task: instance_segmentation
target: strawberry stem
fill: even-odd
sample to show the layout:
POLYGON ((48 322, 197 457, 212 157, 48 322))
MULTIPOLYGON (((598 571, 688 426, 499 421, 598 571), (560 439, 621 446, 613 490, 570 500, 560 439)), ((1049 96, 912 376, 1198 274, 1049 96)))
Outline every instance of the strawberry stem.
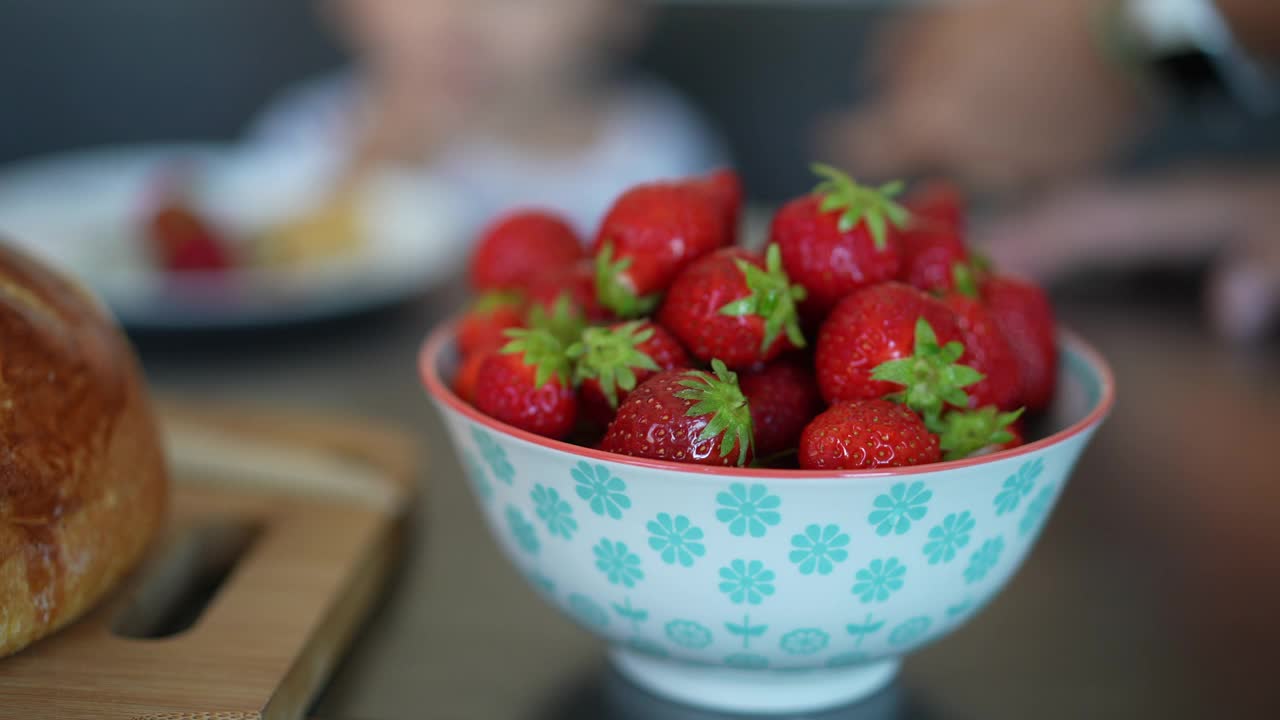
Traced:
POLYGON ((806 291, 800 284, 791 284, 788 276, 782 266, 778 244, 770 244, 766 252, 766 267, 762 269, 749 261, 740 259, 735 263, 743 275, 751 295, 732 301, 719 309, 721 315, 740 317, 748 315, 758 316, 765 320, 765 331, 761 347, 761 354, 766 352, 783 331, 795 347, 804 348, 806 343, 799 326, 797 304, 805 299, 806 291))
POLYGON ((547 330, 565 346, 577 341, 586 325, 585 314, 573 299, 571 293, 565 290, 558 295, 552 304, 549 312, 542 304, 534 304, 530 311, 528 320, 530 328, 547 330))
POLYGON ((618 389, 629 392, 635 389, 637 382, 635 371, 640 370, 659 371, 659 367, 651 356, 637 348, 653 336, 654 328, 645 326, 645 321, 639 320, 626 323, 616 328, 592 327, 585 329, 581 334, 581 339, 570 346, 566 352, 569 358, 576 360, 574 374, 575 381, 580 382, 587 379, 596 379, 611 408, 618 408, 618 389))
POLYGON ((940 447, 944 452, 944 460, 953 460, 965 458, 984 448, 1009 442, 1014 437, 1008 428, 1022 416, 1025 407, 1011 412, 1001 413, 993 404, 979 409, 967 411, 950 411, 943 416, 939 433, 940 447))
POLYGON ((675 393, 676 397, 691 401, 695 404, 685 413, 689 417, 712 415, 711 419, 703 429, 698 439, 701 442, 723 434, 720 445, 720 457, 730 457, 736 444, 738 451, 737 466, 746 465, 749 451, 753 444, 753 426, 748 402, 739 387, 736 374, 728 370, 721 360, 713 359, 711 364, 714 375, 701 370, 689 370, 679 384, 687 389, 675 393))
POLYGON ((660 295, 637 296, 633 289, 626 286, 623 281, 624 274, 632 265, 633 259, 628 257, 614 260, 614 247, 611 241, 607 240, 595 258, 595 280, 597 297, 600 304, 622 318, 632 318, 650 314, 656 307, 660 299, 660 295))
POLYGON ((952 277, 954 286, 957 292, 968 297, 975 299, 979 299, 979 291, 974 268, 969 263, 963 262, 956 262, 952 268, 952 277))
POLYGON ((509 290, 498 290, 484 293, 471 304, 469 311, 484 314, 490 314, 497 309, 508 306, 517 307, 524 303, 524 299, 521 293, 509 290))
POLYGON ((541 388, 553 375, 564 385, 569 385, 570 371, 570 364, 562 343, 550 331, 543 329, 526 329, 520 328, 503 331, 510 341, 499 350, 500 354, 523 354, 523 362, 527 365, 535 368, 535 388, 541 388))
POLYGON ((970 399, 963 388, 981 381, 986 376, 971 367, 956 363, 964 353, 964 345, 956 340, 939 347, 935 331, 924 318, 920 317, 916 323, 913 354, 909 357, 887 361, 873 369, 872 379, 895 383, 904 386, 902 391, 888 395, 887 399, 903 404, 920 414, 931 431, 938 432, 941 426, 941 416, 946 406, 966 407, 970 399))
POLYGON ((838 230, 846 233, 852 230, 862 221, 872 236, 876 250, 884 250, 887 245, 889 224, 900 229, 906 227, 911 219, 910 212, 891 198, 902 192, 904 185, 900 180, 875 188, 858 184, 850 176, 835 168, 824 164, 816 163, 811 166, 812 171, 822 179, 813 192, 822 197, 820 208, 823 212, 840 211, 838 230))

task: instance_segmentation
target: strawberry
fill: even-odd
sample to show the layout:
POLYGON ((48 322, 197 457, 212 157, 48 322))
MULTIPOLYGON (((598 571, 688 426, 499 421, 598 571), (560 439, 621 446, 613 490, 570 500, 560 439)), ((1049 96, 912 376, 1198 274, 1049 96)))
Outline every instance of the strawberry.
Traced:
POLYGON ((488 346, 463 356, 460 364, 454 376, 452 387, 456 395, 467 403, 474 403, 475 391, 480 369, 486 359, 496 350, 497 346, 488 346))
POLYGON ((891 199, 902 187, 896 183, 876 189, 855 184, 847 175, 827 166, 814 165, 815 172, 826 179, 810 194, 787 203, 776 214, 771 225, 770 240, 780 246, 783 264, 789 276, 807 289, 808 298, 801 309, 807 317, 819 319, 845 296, 861 288, 894 278, 899 274, 900 261, 895 230, 905 226, 909 217, 907 211, 891 199))
POLYGON ((823 409, 823 402, 810 366, 798 358, 781 358, 761 368, 742 373, 739 382, 742 391, 748 401, 754 428, 755 450, 760 457, 770 457, 796 448, 803 428, 823 409))
MULTIPOLYGON (((924 395, 937 395, 957 390, 954 362, 963 352, 962 337, 955 314, 941 302, 905 284, 890 282, 861 290, 845 299, 833 309, 821 328, 816 348, 815 363, 818 381, 824 397, 829 402, 878 398, 902 389, 903 383, 919 377, 925 381, 924 395), (875 376, 876 369, 887 361, 910 360, 893 379, 875 376), (947 344, 949 351, 945 358, 940 353, 939 343, 947 344)), ((940 405, 929 410, 940 412, 940 405)))
POLYGON ((964 363, 986 376, 981 381, 964 389, 969 396, 969 407, 974 408, 992 405, 1002 410, 1011 410, 1018 406, 1020 393, 1020 368, 1018 360, 1006 338, 996 325, 995 320, 983 304, 973 297, 959 292, 943 297, 943 301, 956 315, 965 349, 964 363))
POLYGON ((1023 412, 1021 408, 1012 412, 1001 412, 994 406, 987 406, 977 410, 948 412, 943 415, 939 431, 940 447, 946 460, 952 460, 990 453, 1022 444, 1022 434, 1019 421, 1023 412))
POLYGON ((850 470, 919 465, 938 461, 940 457, 939 441, 926 427, 921 417, 907 407, 882 399, 869 399, 836 404, 819 415, 805 427, 800 439, 799 462, 801 468, 811 470, 850 470))
POLYGON ((203 218, 181 202, 171 200, 166 202, 152 214, 148 227, 152 254, 159 266, 167 270, 182 272, 219 271, 230 269, 234 264, 229 245, 203 218))
POLYGON ((604 327, 589 327, 581 333, 581 340, 569 347, 568 356, 576 361, 574 378, 580 383, 580 401, 583 413, 589 421, 603 427, 613 418, 619 405, 637 385, 661 370, 670 370, 690 367, 689 355, 675 338, 662 327, 646 320, 637 320, 604 327))
POLYGON ((610 319, 610 313, 601 306, 597 299, 595 284, 595 272, 593 263, 589 260, 579 260, 570 264, 543 271, 529 282, 526 289, 526 295, 533 304, 539 305, 547 312, 554 312, 558 299, 567 296, 579 313, 588 320, 597 322, 610 319))
POLYGON ((706 465, 745 465, 753 459, 752 422, 749 407, 738 385, 736 375, 718 360, 712 360, 712 373, 700 370, 671 370, 656 374, 637 387, 620 406, 600 445, 602 450, 626 455, 706 465))
POLYGON ((903 203, 912 215, 912 225, 949 233, 958 238, 963 237, 966 221, 963 196, 959 188, 950 182, 942 180, 934 180, 926 183, 916 189, 903 203))
POLYGON ((942 293, 949 292, 955 288, 953 268, 968 261, 968 253, 958 234, 948 229, 939 229, 926 225, 910 227, 899 235, 899 244, 903 260, 899 279, 923 291, 942 293))
POLYGON ((620 196, 604 218, 594 244, 596 267, 595 283, 600 303, 620 317, 627 318, 648 314, 657 306, 663 293, 681 270, 694 260, 731 242, 732 238, 721 203, 703 188, 684 183, 651 183, 634 187, 620 196))
POLYGON ((726 245, 736 244, 744 193, 741 180, 737 173, 729 169, 722 169, 700 178, 696 178, 686 181, 689 184, 702 189, 710 195, 721 207, 726 229, 729 235, 726 245))
POLYGON ((474 404, 476 408, 498 420, 533 433, 557 439, 565 438, 573 430, 577 408, 576 395, 571 384, 569 361, 559 340, 546 330, 513 329, 507 331, 509 342, 498 351, 488 355, 481 364, 475 381, 474 404))
POLYGON ((982 288, 982 296, 995 323, 1010 345, 1019 366, 1020 388, 1018 401, 1032 412, 1046 409, 1054 397, 1057 381, 1057 354, 1055 340, 1055 321, 1052 307, 1044 291, 1030 283, 1007 276, 995 276, 986 280, 982 288))
POLYGON ((508 292, 490 292, 476 299, 464 312, 457 326, 456 341, 459 354, 465 357, 486 346, 501 346, 506 340, 504 333, 507 329, 523 327, 525 323, 524 318, 524 301, 519 294, 508 292))
POLYGON ((804 288, 791 284, 782 266, 778 246, 770 245, 764 263, 758 256, 739 248, 723 248, 699 259, 687 267, 672 285, 659 313, 659 320, 698 358, 706 362, 719 357, 728 367, 739 368, 773 359, 789 346, 804 347, 805 341, 798 324, 796 303, 805 297, 804 288))
POLYGON ((540 274, 552 269, 571 264, 585 256, 583 243, 569 224, 557 214, 545 210, 527 209, 512 212, 500 217, 483 230, 470 260, 469 278, 472 288, 476 291, 522 289, 540 274))

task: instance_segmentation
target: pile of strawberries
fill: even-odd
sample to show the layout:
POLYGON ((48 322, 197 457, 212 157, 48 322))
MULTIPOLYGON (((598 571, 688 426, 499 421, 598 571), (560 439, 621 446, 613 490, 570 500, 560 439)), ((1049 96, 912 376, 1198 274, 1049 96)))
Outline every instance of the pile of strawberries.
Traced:
POLYGON ((470 262, 470 284, 480 295, 456 327, 461 364, 453 382, 456 393, 482 412, 523 430, 620 454, 689 463, 823 469, 857 469, 925 464, 1020 445, 1022 414, 1045 409, 1056 385, 1055 325, 1048 299, 1038 287, 997 273, 965 247, 963 207, 957 191, 944 184, 933 184, 897 203, 902 184, 866 187, 831 167, 814 166, 822 181, 812 193, 792 200, 776 212, 763 254, 735 246, 743 191, 735 173, 640 185, 620 196, 599 227, 588 257, 573 230, 555 214, 534 210, 513 212, 487 228, 470 262))

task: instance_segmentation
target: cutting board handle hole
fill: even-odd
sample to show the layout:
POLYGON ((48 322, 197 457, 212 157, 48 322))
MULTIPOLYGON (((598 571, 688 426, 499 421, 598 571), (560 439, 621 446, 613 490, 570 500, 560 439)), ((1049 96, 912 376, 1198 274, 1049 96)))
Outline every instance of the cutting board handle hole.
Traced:
POLYGON ((111 628, 116 635, 137 639, 158 639, 176 636, 195 626, 205 610, 260 534, 261 525, 227 518, 193 526, 170 538, 165 547, 146 567, 130 602, 117 617, 111 628))

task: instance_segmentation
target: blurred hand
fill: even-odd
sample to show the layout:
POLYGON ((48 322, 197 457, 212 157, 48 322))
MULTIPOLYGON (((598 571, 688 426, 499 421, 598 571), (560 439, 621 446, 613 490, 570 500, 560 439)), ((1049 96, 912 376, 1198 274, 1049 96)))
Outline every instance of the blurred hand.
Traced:
POLYGON ((922 173, 943 173, 982 190, 999 191, 1078 175, 1098 165, 1131 134, 1140 119, 1140 100, 1135 85, 1102 57, 1094 42, 1094 0, 971 0, 940 5, 905 18, 888 32, 875 60, 881 92, 869 105, 833 120, 824 133, 827 153, 859 174, 879 179, 922 173))
POLYGON ((1273 329, 1280 314, 1280 173, 1257 174, 1201 170, 1144 181, 1083 184, 979 227, 976 240, 1003 269, 1045 280, 1076 270, 1103 267, 1132 267, 1174 261, 1215 262, 1205 300, 1207 311, 1216 331, 1229 340, 1250 341, 1273 329))

